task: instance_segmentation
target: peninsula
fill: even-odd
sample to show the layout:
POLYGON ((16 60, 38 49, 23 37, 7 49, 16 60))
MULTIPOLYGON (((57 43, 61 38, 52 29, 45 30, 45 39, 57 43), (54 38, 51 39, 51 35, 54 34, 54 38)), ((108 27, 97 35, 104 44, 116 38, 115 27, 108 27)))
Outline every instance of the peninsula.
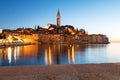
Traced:
POLYGON ((24 44, 34 43, 41 44, 58 44, 56 43, 65 44, 83 44, 81 43, 90 44, 108 44, 109 42, 109 40, 107 36, 103 34, 88 34, 88 32, 83 29, 75 29, 74 26, 70 25, 61 25, 60 15, 60 11, 58 9, 56 20, 56 25, 52 24, 46 24, 48 25, 44 28, 39 26, 39 25, 34 27, 34 29, 32 28, 27 28, 21 27, 23 28, 17 28, 16 30, 4 29, 1 31, 0 36, 0 45, 10 45, 14 43, 14 44, 18 43, 17 44, 25 43, 24 44))

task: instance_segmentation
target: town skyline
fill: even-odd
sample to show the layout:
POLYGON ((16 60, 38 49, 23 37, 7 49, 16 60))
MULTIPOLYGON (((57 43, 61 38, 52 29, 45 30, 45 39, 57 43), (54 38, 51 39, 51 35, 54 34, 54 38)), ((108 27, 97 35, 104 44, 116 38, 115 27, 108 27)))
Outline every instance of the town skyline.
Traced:
POLYGON ((0 34, 0 38, 3 43, 2 45, 6 45, 7 46, 12 45, 9 43, 12 43, 17 42, 21 44, 21 43, 24 44, 36 44, 34 43, 39 44, 109 44, 109 38, 104 34, 88 34, 88 32, 84 29, 80 29, 73 27, 75 26, 69 25, 61 25, 61 17, 59 9, 58 9, 56 17, 56 24, 46 24, 48 25, 44 28, 38 25, 39 26, 35 26, 34 30, 33 28, 18 28, 15 30, 8 29, 4 29, 0 32, 3 32, 0 34))
POLYGON ((119 15, 120 12, 118 11, 120 8, 119 4, 120 2, 120 1, 116 0, 115 1, 109 0, 104 1, 104 0, 99 1, 91 0, 90 1, 88 0, 82 1, 84 0, 78 0, 74 1, 72 0, 68 1, 68 0, 62 2, 62 0, 54 1, 56 0, 37 0, 33 1, 25 0, 19 1, 21 0, 10 0, 12 1, 6 0, 2 0, 0 1, 1 7, 0 6, 2 12, 0 16, 1 17, 0 22, 0 29, 15 29, 21 27, 29 28, 34 28, 35 25, 40 25, 41 27, 45 27, 48 23, 53 24, 57 23, 56 22, 56 12, 58 9, 58 8, 60 9, 61 17, 61 25, 71 25, 75 27, 80 29, 82 28, 86 30, 90 34, 105 34, 109 37, 110 41, 120 41, 119 35, 119 25, 120 27, 119 20, 120 16, 119 15), (47 4, 50 3, 49 5, 47 4), (74 7, 72 6, 75 5, 74 7), (49 6, 50 5, 52 6, 49 6))

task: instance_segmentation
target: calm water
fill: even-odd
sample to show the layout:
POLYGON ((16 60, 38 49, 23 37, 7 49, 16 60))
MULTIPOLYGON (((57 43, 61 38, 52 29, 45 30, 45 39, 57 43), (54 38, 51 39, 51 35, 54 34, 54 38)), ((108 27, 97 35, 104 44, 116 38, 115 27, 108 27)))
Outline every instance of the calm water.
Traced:
POLYGON ((36 45, 20 46, 4 48, 0 49, 0 66, 6 66, 23 65, 42 65, 59 64, 79 64, 96 63, 107 63, 116 62, 120 62, 120 43, 113 43, 109 44, 99 44, 79 45, 36 45))

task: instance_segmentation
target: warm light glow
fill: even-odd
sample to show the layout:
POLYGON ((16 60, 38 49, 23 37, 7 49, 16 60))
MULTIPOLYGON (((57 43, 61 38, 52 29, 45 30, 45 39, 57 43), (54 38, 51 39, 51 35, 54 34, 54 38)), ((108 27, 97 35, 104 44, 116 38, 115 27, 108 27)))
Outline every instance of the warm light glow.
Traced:
POLYGON ((17 59, 19 59, 20 53, 20 47, 18 45, 16 48, 16 53, 17 59))
MULTIPOLYGON (((37 56, 37 53, 38 49, 36 44, 36 46, 34 45, 30 45, 28 46, 24 46, 24 51, 23 49, 24 56, 37 56)), ((18 48, 18 52, 20 49, 21 48, 18 48)))
POLYGON ((48 60, 47 49, 45 49, 45 63, 48 64, 48 60))
POLYGON ((68 31, 73 35, 76 33, 70 28, 68 28, 68 31))
POLYGON ((51 47, 49 45, 49 63, 52 64, 52 56, 51 51, 51 47))
POLYGON ((8 36, 8 39, 7 37, 8 42, 14 42, 14 41, 13 37, 17 39, 18 40, 14 40, 18 42, 24 42, 17 36, 8 36))
POLYGON ((70 33, 73 35, 76 33, 74 32, 70 33))
POLYGON ((8 36, 8 42, 13 42, 12 37, 13 36, 8 36))
POLYGON ((9 47, 8 50, 8 58, 10 64, 12 60, 12 58, 11 47, 9 47))
POLYGON ((72 47, 72 61, 74 65, 75 62, 74 51, 74 44, 72 47))
POLYGON ((50 24, 47 24, 45 27, 47 30, 50 26, 50 24))
POLYGON ((70 47, 68 47, 68 62, 70 65, 71 59, 73 64, 75 63, 75 58, 74 54, 75 56, 74 51, 74 45, 70 45, 70 47))
POLYGON ((19 40, 16 41, 20 42, 23 42, 21 38, 18 36, 13 36, 19 40))
POLYGON ((14 47, 14 58, 16 62, 17 56, 17 49, 18 48, 14 47))
POLYGON ((49 45, 49 47, 45 49, 45 63, 48 64, 52 64, 52 58, 51 47, 49 45))
POLYGON ((68 48, 68 61, 70 65, 70 48, 68 48))
POLYGON ((25 38, 23 39, 25 43, 33 42, 32 41, 32 40, 28 38, 25 38))

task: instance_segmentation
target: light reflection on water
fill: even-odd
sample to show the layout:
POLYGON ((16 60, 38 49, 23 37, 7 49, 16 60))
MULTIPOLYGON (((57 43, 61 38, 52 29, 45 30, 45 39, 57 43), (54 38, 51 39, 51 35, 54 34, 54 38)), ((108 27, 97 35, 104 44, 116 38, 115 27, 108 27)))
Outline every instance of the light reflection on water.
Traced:
POLYGON ((119 46, 120 48, 120 43, 112 43, 110 44, 91 44, 87 45, 85 44, 75 45, 76 44, 70 45, 35 45, 19 46, 4 48, 0 49, 0 66, 5 66, 22 65, 43 65, 60 64, 79 64, 96 63, 103 63, 116 62, 120 62, 120 53, 119 46))

